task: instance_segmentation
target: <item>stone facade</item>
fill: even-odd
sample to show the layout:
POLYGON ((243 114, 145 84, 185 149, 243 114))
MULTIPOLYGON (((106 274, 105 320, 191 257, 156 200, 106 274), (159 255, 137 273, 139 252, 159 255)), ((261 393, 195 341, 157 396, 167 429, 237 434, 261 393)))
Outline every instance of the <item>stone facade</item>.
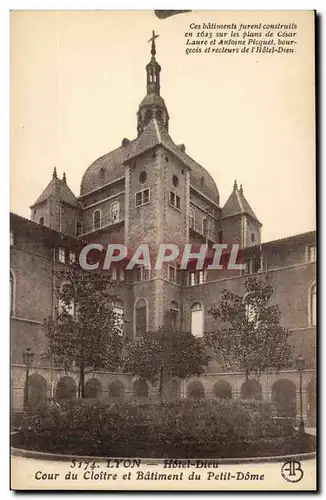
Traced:
MULTIPOLYGON (((137 336, 137 321, 142 321, 148 331, 163 325, 164 313, 172 308, 176 313, 176 327, 192 332, 192 312, 194 304, 199 304, 202 316, 202 332, 213 327, 212 318, 207 311, 216 305, 224 288, 243 295, 245 278, 256 274, 276 288, 275 300, 281 309, 283 325, 291 331, 291 338, 297 354, 303 354, 306 360, 306 368, 303 374, 304 417, 313 425, 315 412, 315 385, 316 334, 315 319, 316 289, 316 253, 315 231, 267 243, 261 244, 261 224, 236 182, 226 204, 221 208, 218 187, 206 170, 186 154, 184 145, 175 145, 168 134, 168 113, 160 92, 160 67, 156 62, 152 47, 152 62, 147 67, 147 93, 138 110, 138 136, 133 140, 123 139, 120 147, 95 161, 84 174, 79 198, 75 196, 68 186, 65 174, 61 180, 54 171, 52 180, 32 207, 31 222, 11 213, 11 324, 12 402, 14 411, 22 408, 26 372, 21 353, 28 347, 33 348, 34 358, 30 373, 30 396, 76 397, 77 372, 66 373, 51 366, 50 360, 45 358, 46 342, 42 326, 44 319, 54 314, 55 300, 53 270, 69 265, 71 254, 77 259, 80 249, 87 243, 125 243, 131 253, 140 243, 147 243, 154 255, 161 243, 174 243, 182 248, 187 242, 196 246, 204 242, 210 247, 215 243, 240 244, 247 267, 246 271, 230 270, 181 271, 177 266, 164 266, 162 270, 135 269, 127 272, 121 265, 112 278, 122 282, 115 292, 124 305, 124 333, 126 340, 137 336)), ((245 379, 242 373, 226 372, 213 360, 203 376, 185 381, 174 381, 174 390, 181 396, 204 394, 210 397, 245 397, 245 379)), ((155 394, 156 388, 122 373, 108 373, 101 371, 88 375, 88 397, 113 397, 133 395, 145 397, 155 394)), ((298 414, 299 375, 294 369, 265 375, 252 388, 268 401, 289 397, 293 401, 292 414, 298 414)))

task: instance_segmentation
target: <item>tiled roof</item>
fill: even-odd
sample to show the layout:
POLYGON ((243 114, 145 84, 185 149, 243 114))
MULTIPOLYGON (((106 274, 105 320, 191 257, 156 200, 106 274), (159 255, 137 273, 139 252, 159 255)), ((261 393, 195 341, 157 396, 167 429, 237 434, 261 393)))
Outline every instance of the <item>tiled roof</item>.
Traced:
POLYGON ((231 217, 236 215, 247 214, 251 216, 255 220, 260 223, 259 219, 257 217, 244 196, 241 190, 238 190, 236 186, 232 192, 225 204, 222 210, 221 214, 221 218, 231 217))
POLYGON ((76 197, 65 182, 57 177, 53 177, 48 185, 36 201, 32 206, 32 207, 45 201, 50 197, 54 197, 64 202, 77 208, 81 208, 81 207, 76 197))

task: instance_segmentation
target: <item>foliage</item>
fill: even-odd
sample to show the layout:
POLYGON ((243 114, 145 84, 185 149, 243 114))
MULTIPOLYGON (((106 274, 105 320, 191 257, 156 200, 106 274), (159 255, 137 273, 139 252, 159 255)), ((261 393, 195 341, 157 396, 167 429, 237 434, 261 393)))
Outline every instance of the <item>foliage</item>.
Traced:
POLYGON ((201 340, 196 338, 187 332, 161 327, 157 332, 149 332, 138 340, 131 341, 127 347, 127 354, 124 363, 124 367, 125 371, 130 372, 139 377, 147 380, 153 384, 160 383, 160 393, 162 395, 163 381, 168 380, 174 377, 184 379, 192 375, 200 375, 204 370, 204 366, 207 365, 209 358, 206 353, 205 347, 201 340))
POLYGON ((122 338, 120 334, 119 321, 113 310, 114 297, 110 293, 110 281, 106 275, 95 273, 81 273, 77 266, 71 266, 67 271, 54 272, 57 279, 56 296, 58 305, 55 309, 55 318, 48 317, 44 322, 44 328, 48 341, 49 347, 47 355, 51 356, 53 364, 68 369, 76 366, 80 372, 79 395, 84 398, 84 376, 87 369, 94 369, 104 367, 113 371, 119 365, 122 346, 122 338))
POLYGON ((222 291, 221 298, 217 308, 208 311, 219 323, 215 331, 209 332, 206 336, 207 344, 218 354, 226 369, 237 369, 244 370, 247 378, 252 374, 258 375, 270 369, 280 370, 289 367, 293 361, 293 349, 288 342, 289 332, 281 326, 281 314, 278 305, 269 305, 274 292, 272 286, 256 278, 249 278, 245 283, 245 296, 240 296, 226 289, 222 291))
POLYGON ((25 444, 30 447, 36 447, 45 451, 59 449, 67 454, 71 453, 89 455, 145 457, 216 457, 265 455, 274 451, 283 454, 292 450, 287 447, 287 442, 292 445, 296 435, 292 428, 283 428, 277 420, 273 419, 269 406, 263 403, 249 403, 233 400, 203 400, 195 402, 184 400, 172 403, 160 402, 153 404, 135 404, 131 402, 120 404, 110 402, 81 400, 71 404, 66 404, 60 408, 44 406, 28 421, 29 432, 25 433, 25 444))

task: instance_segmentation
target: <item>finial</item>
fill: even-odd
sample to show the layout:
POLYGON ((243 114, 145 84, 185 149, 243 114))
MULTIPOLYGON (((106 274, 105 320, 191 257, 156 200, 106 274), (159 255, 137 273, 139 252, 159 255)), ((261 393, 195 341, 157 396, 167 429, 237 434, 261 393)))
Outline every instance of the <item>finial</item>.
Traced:
POLYGON ((243 194, 243 187, 241 183, 240 185, 240 190, 239 188, 240 194, 244 195, 243 194))
POLYGON ((154 33, 156 32, 153 29, 152 33, 152 37, 147 41, 150 42, 151 42, 151 51, 152 57, 155 57, 156 53, 155 39, 159 37, 159 35, 154 33))
POLYGON ((56 179, 57 177, 57 171, 55 166, 54 165, 53 174, 53 179, 56 179))
POLYGON ((66 175, 64 171, 63 176, 62 180, 63 182, 64 183, 66 184, 66 175))
POLYGON ((237 180, 235 180, 234 183, 233 189, 236 190, 237 190, 237 180))

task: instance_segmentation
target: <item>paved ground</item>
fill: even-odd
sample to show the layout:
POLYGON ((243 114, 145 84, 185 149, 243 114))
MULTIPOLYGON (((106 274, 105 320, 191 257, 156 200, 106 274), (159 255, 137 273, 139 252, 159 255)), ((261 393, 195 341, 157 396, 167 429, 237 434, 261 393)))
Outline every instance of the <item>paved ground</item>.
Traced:
POLYGON ((11 485, 13 489, 45 489, 96 490, 147 490, 245 490, 316 490, 316 459, 310 459, 292 464, 294 472, 291 476, 291 465, 280 462, 240 464, 217 464, 212 468, 205 467, 201 468, 164 468, 162 464, 150 465, 142 464, 138 467, 132 467, 127 463, 122 466, 109 467, 106 461, 95 462, 92 471, 85 462, 77 463, 47 460, 38 460, 16 456, 12 456, 11 485), (172 475, 165 478, 158 478, 158 474, 172 475))

